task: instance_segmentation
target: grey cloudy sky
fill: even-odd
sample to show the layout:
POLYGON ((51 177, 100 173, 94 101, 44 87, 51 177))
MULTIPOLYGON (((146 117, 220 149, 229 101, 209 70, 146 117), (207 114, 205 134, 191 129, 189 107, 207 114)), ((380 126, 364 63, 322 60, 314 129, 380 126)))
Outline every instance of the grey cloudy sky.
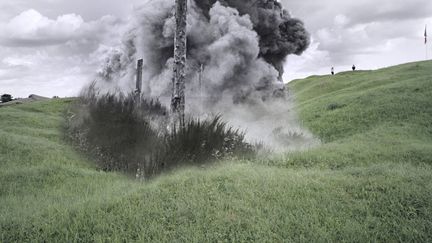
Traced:
MULTIPOLYGON (((104 0, 0 0, 0 93, 10 93, 16 97, 25 97, 33 93, 48 96, 76 96, 83 85, 91 81, 105 53, 112 46, 118 46, 122 32, 134 5, 143 1, 137 0, 124 0, 120 1, 104 0)), ((303 20, 312 37, 312 45, 302 56, 289 56, 286 65, 285 81, 316 74, 328 73, 332 65, 338 71, 346 70, 354 63, 361 69, 373 69, 411 61, 425 60, 425 49, 423 33, 425 24, 429 24, 432 37, 432 0, 363 0, 353 1, 331 0, 282 0, 283 5, 295 16, 303 20)), ((429 52, 432 57, 432 38, 429 42, 429 52)))

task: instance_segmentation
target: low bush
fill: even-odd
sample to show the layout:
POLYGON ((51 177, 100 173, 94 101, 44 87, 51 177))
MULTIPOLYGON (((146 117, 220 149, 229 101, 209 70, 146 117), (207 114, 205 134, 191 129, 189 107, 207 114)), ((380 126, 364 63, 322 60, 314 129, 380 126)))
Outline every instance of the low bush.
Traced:
POLYGON ((254 155, 253 147, 244 141, 244 133, 229 126, 221 120, 220 115, 205 121, 190 119, 182 129, 171 129, 168 110, 158 101, 144 99, 142 96, 139 102, 134 94, 124 95, 105 94, 101 95, 91 86, 70 109, 67 121, 67 135, 76 146, 94 159, 102 170, 111 171, 121 171, 142 178, 148 178, 168 170, 184 165, 199 165, 211 162, 226 157, 250 157, 254 155))
POLYGON ((192 120, 185 124, 185 127, 169 132, 165 138, 163 147, 165 156, 163 161, 185 164, 191 163, 194 164, 199 164, 205 161, 209 161, 229 156, 237 157, 240 156, 249 156, 253 155, 254 151, 252 146, 244 142, 244 133, 230 127, 222 121, 220 115, 214 118, 206 121, 192 120))

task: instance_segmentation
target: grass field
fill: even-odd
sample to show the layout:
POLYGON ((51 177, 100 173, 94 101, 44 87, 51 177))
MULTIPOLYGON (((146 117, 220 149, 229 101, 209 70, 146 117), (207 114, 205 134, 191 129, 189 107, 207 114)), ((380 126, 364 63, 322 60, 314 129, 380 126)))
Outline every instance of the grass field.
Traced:
POLYGON ((140 182, 117 173, 106 173, 97 170, 92 162, 76 152, 63 138, 62 131, 64 112, 72 100, 57 100, 0 108, 0 242, 146 242, 155 241, 204 242, 208 241, 247 242, 317 241, 360 242, 432 242, 432 62, 420 62, 380 70, 343 73, 333 76, 318 76, 292 82, 289 86, 296 96, 298 111, 304 125, 323 141, 322 146, 308 151, 274 156, 253 161, 226 161, 204 168, 185 168, 159 177, 149 182, 140 182))

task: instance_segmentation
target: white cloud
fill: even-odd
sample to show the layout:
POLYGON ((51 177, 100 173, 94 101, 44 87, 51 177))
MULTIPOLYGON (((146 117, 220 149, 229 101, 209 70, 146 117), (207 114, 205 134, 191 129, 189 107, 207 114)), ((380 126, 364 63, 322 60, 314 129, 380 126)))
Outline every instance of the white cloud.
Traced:
POLYGON ((31 9, 22 12, 5 23, 0 25, 0 31, 7 34, 0 36, 0 56, 4 57, 0 61, 0 93, 10 93, 16 96, 25 97, 32 93, 48 96, 70 96, 77 95, 81 87, 93 77, 100 63, 94 57, 102 47, 116 46, 119 42, 123 27, 123 23, 113 16, 106 16, 94 21, 85 22, 82 17, 76 14, 66 14, 50 19, 35 10, 31 9))
POLYGON ((0 43, 6 46, 21 47, 43 46, 64 44, 85 46, 94 43, 98 44, 107 35, 111 34, 118 35, 118 27, 123 24, 118 18, 111 16, 105 16, 95 21, 85 22, 81 16, 76 14, 67 14, 59 16, 55 19, 49 19, 34 9, 30 9, 23 12, 13 18, 5 24, 0 25, 0 31, 5 34, 0 37, 0 43))
POLYGON ((335 16, 334 21, 335 26, 340 28, 345 26, 350 23, 350 19, 346 16, 342 14, 338 14, 340 15, 335 16))
POLYGON ((84 22, 80 15, 70 14, 60 16, 55 20, 50 19, 42 15, 35 10, 31 9, 20 14, 12 19, 5 25, 3 27, 1 31, 6 34, 1 37, 1 41, 5 44, 14 46, 27 45, 49 45, 62 43, 70 39, 79 37, 78 30, 83 26, 84 22))

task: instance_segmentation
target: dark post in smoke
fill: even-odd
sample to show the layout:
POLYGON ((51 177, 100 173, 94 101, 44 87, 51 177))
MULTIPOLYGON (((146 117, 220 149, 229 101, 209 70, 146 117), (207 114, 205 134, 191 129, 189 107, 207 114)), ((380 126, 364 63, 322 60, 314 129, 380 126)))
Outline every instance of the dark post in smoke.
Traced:
POLYGON ((136 92, 135 90, 136 95, 136 99, 138 102, 141 96, 142 88, 143 66, 143 59, 141 59, 137 61, 137 65, 136 80, 136 92))
POLYGON ((203 96, 202 87, 203 83, 202 85, 203 77, 204 65, 202 64, 200 64, 199 75, 198 80, 199 78, 199 100, 200 98, 199 102, 203 103, 203 96))
POLYGON ((176 0, 176 14, 175 12, 176 25, 174 45, 174 65, 173 88, 173 95, 171 105, 172 110, 173 114, 177 119, 180 127, 184 127, 185 114, 185 77, 186 55, 186 40, 187 0, 176 0))

